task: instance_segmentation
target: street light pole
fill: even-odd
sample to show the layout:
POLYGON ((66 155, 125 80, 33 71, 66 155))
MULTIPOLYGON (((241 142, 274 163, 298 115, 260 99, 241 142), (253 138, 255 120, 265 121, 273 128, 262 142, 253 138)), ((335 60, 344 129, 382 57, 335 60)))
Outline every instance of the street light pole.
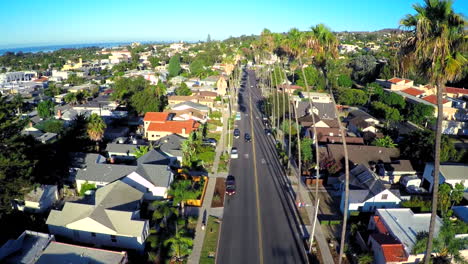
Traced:
POLYGON ((314 222, 311 235, 310 242, 309 252, 310 254, 312 250, 312 246, 313 244, 315 231, 316 223, 318 219, 317 218, 318 212, 318 208, 320 199, 317 199, 316 207, 315 209, 315 213, 314 222))

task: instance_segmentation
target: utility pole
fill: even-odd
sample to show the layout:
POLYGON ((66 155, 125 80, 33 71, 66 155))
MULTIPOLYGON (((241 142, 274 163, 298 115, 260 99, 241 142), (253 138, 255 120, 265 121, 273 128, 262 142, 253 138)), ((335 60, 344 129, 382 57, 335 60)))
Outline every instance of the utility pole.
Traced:
MULTIPOLYGON (((314 220, 311 236, 310 238, 310 242, 309 253, 312 253, 312 247, 314 239, 315 230, 317 219, 319 203, 319 201, 321 200, 317 199, 317 203, 316 204, 314 220)), ((316 180, 318 180, 317 178, 316 180)))

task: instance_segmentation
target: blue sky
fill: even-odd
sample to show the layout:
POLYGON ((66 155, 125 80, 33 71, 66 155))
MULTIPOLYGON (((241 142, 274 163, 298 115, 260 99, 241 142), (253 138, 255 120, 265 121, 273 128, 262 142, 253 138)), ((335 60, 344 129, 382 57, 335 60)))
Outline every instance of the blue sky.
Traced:
MULTIPOLYGON (((48 44, 90 43, 140 40, 153 41, 183 40, 190 41, 205 40, 209 33, 213 39, 224 39, 230 36, 257 34, 265 27, 275 32, 284 32, 294 27, 304 30, 317 23, 324 23, 336 31, 367 31, 397 27, 399 19, 408 13, 413 13, 412 4, 418 0, 238 0, 232 1, 224 0, 81 0, 0 0, 0 47, 30 46, 48 44)), ((454 6, 455 11, 468 15, 468 0, 456 0, 454 6)))

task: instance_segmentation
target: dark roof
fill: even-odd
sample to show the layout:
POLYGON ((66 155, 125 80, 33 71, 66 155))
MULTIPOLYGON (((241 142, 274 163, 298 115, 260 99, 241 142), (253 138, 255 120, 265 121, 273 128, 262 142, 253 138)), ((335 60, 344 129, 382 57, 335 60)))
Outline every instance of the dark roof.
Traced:
MULTIPOLYGON (((331 128, 335 128, 339 127, 339 124, 337 119, 321 119, 318 115, 314 114, 315 122, 317 123, 321 121, 328 125, 331 128)), ((312 116, 311 115, 308 115, 298 118, 298 122, 301 123, 302 126, 312 126, 313 124, 312 116)))
POLYGON ((359 117, 370 118, 376 119, 376 118, 364 111, 357 109, 358 110, 354 110, 350 111, 348 117, 349 119, 359 117))
MULTIPOLYGON (((385 163, 390 163, 394 158, 398 158, 400 154, 399 150, 396 148, 387 148, 374 146, 356 145, 348 145, 347 148, 350 162, 356 165, 361 164, 368 165, 370 161, 376 162, 381 161, 385 163)), ((342 145, 327 144, 327 155, 333 158, 336 162, 341 163, 344 158, 344 151, 342 145)))
POLYGON ((180 157, 182 156, 182 152, 181 145, 184 140, 186 140, 185 138, 177 134, 173 134, 166 136, 159 139, 156 143, 156 145, 159 145, 160 150, 165 153, 172 156, 176 157, 180 157))

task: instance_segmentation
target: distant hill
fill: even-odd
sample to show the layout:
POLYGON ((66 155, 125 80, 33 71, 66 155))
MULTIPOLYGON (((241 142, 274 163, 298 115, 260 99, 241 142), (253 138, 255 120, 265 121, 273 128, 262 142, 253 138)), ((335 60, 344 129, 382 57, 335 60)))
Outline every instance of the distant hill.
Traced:
POLYGON ((375 31, 345 31, 335 32, 338 33, 353 33, 364 34, 375 33, 380 34, 395 33, 399 33, 403 32, 403 30, 396 28, 386 28, 384 29, 383 29, 375 31))

